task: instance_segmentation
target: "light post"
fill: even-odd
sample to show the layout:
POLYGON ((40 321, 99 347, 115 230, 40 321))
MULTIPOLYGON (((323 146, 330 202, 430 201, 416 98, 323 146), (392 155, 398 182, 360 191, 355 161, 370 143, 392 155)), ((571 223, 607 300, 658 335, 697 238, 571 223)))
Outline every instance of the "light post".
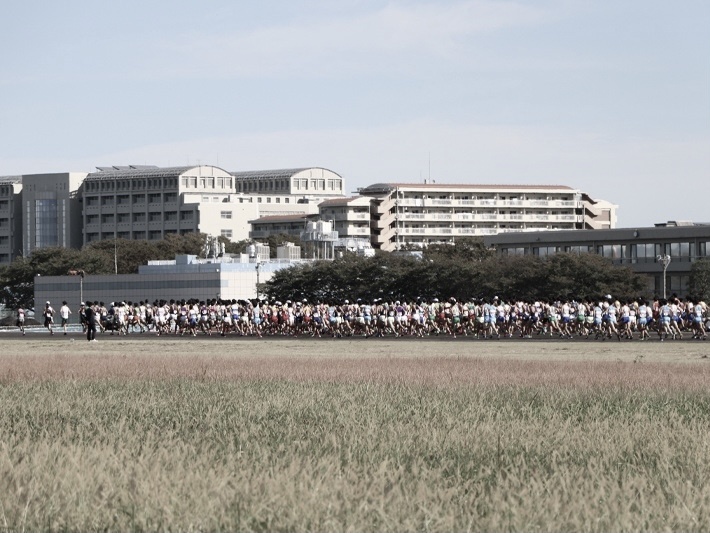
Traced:
POLYGON ((671 262, 671 257, 667 254, 657 256, 657 261, 661 263, 663 267, 663 298, 665 299, 667 298, 666 283, 666 274, 668 266, 671 262))

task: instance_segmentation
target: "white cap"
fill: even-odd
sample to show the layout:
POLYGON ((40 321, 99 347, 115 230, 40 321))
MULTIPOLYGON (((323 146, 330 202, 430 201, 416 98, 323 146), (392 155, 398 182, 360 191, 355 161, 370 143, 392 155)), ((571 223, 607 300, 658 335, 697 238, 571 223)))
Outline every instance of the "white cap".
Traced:
POLYGON ((50 305, 50 301, 46 301, 46 305, 50 305))

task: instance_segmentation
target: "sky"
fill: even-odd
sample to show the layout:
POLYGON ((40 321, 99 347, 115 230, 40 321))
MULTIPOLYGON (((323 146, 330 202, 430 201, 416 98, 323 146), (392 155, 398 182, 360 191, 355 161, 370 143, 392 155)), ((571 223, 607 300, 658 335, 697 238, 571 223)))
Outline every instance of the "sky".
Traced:
POLYGON ((3 23, 0 47, 0 175, 93 170, 97 166, 148 164, 163 166, 209 164, 236 171, 322 166, 343 175, 348 193, 377 182, 417 183, 429 178, 439 183, 568 185, 619 205, 618 227, 648 226, 668 220, 710 221, 710 0, 439 0, 435 1, 321 0, 193 0, 85 0, 7 2, 0 6, 3 23))

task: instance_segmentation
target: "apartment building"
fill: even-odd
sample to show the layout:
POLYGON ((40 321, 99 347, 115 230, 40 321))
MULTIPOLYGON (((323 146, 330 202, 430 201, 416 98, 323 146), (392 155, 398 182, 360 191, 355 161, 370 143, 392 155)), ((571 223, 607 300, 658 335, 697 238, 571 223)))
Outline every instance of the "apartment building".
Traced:
MULTIPOLYGON (((425 246, 431 243, 452 242, 461 237, 493 235, 498 233, 552 230, 574 230, 596 226, 599 215, 584 207, 589 203, 580 191, 567 186, 551 185, 494 185, 378 183, 359 190, 360 195, 372 198, 371 213, 371 237, 373 247, 388 251, 396 250, 405 245, 425 246)), ((615 224, 615 206, 605 203, 610 211, 605 218, 608 223, 615 224)))
POLYGON ((333 230, 338 233, 339 238, 365 239, 370 240, 370 208, 372 199, 368 197, 360 196, 335 199, 325 200, 318 205, 319 216, 321 220, 329 221, 333 223, 333 230))
POLYGON ((9 264, 16 257, 22 255, 22 212, 21 197, 22 183, 21 176, 6 176, 0 178, 0 265, 5 264, 9 264))

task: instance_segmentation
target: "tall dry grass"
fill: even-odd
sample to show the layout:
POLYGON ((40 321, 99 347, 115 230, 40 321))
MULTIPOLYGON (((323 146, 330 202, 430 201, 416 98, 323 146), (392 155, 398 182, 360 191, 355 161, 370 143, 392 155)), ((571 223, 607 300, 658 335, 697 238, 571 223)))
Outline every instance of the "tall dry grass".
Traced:
POLYGON ((682 365, 503 361, 442 357, 389 359, 259 357, 179 356, 168 365, 163 354, 126 357, 2 357, 0 368, 0 528, 34 531, 47 530, 323 530, 364 531, 445 530, 704 531, 710 529, 709 375, 704 366, 682 365))

